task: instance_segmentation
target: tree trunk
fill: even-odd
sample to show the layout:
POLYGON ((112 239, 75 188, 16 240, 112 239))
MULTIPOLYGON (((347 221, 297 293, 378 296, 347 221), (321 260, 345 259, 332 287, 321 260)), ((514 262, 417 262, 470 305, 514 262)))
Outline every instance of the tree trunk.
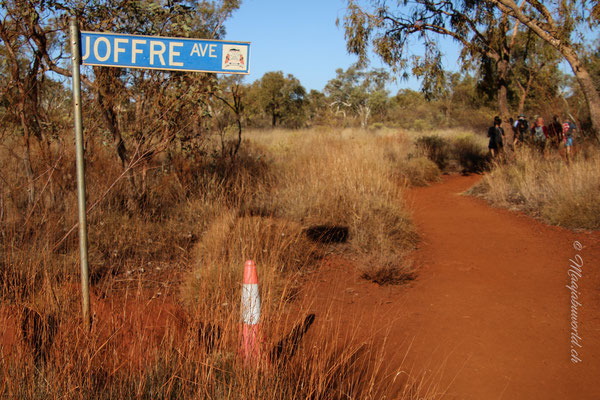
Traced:
POLYGON ((527 91, 524 90, 520 97, 518 107, 518 115, 523 115, 524 111, 525 101, 526 101, 527 91))
POLYGON ((34 174, 31 162, 30 151, 30 142, 28 137, 25 137, 24 144, 24 153, 23 157, 25 170, 27 178, 28 184, 28 208, 31 208, 33 206, 35 199, 35 191, 34 174))
POLYGON ((508 79, 509 65, 512 47, 514 44, 514 40, 511 40, 510 45, 506 43, 507 39, 507 34, 509 25, 508 16, 504 14, 501 20, 500 20, 498 28, 501 35, 499 44, 497 51, 496 63, 498 75, 498 101, 499 115, 504 123, 508 122, 510 117, 510 113, 508 105, 508 79))
POLYGON ((596 89, 593 78, 592 78, 587 70, 582 64, 572 49, 563 47, 562 52, 565 58, 569 63, 581 88, 589 108, 589 114, 593 130, 597 140, 600 141, 600 95, 596 89))
MULTIPOLYGON (((600 96, 589 73, 582 64, 573 46, 563 42, 559 36, 559 29, 552 18, 550 13, 541 2, 535 2, 536 7, 540 9, 545 20, 545 24, 543 26, 544 21, 539 21, 524 14, 521 8, 513 0, 490 0, 492 4, 498 6, 501 11, 512 16, 531 29, 541 38, 546 41, 558 50, 569 63, 585 97, 588 107, 593 130, 596 137, 600 142, 600 96)), ((530 4, 535 3, 530 0, 530 4)))
POLYGON ((528 78, 528 80, 525 87, 524 87, 518 82, 517 82, 521 91, 521 95, 519 99, 518 112, 519 115, 523 114, 524 110, 525 102, 528 96, 534 76, 534 74, 530 74, 528 78))
POLYGON ((370 107, 368 106, 359 106, 359 115, 361 122, 361 128, 366 129, 368 126, 368 122, 370 117, 371 111, 370 107))
POLYGON ((498 102, 499 112, 501 119, 505 122, 509 120, 510 116, 510 112, 508 106, 508 93, 507 84, 508 64, 508 60, 504 58, 497 62, 498 74, 498 102))
POLYGON ((18 112, 21 125, 23 132, 23 138, 24 152, 23 157, 25 172, 27 177, 28 185, 27 191, 28 193, 28 207, 30 207, 34 204, 35 196, 34 174, 31 162, 30 147, 30 139, 31 133, 25 112, 25 99, 21 98, 18 104, 18 112))
POLYGON ((97 98, 105 123, 111 134, 117 155, 123 167, 125 167, 129 158, 127 149, 118 128, 116 115, 112 107, 99 90, 98 89, 97 98))

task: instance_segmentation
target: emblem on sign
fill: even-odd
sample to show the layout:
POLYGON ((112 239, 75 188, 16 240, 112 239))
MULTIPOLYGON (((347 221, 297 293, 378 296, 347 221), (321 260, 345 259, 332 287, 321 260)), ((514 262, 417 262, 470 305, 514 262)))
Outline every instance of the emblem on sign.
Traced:
POLYGON ((238 46, 230 45, 223 45, 223 55, 222 59, 223 61, 222 68, 225 70, 238 70, 243 71, 247 69, 247 47, 238 46))

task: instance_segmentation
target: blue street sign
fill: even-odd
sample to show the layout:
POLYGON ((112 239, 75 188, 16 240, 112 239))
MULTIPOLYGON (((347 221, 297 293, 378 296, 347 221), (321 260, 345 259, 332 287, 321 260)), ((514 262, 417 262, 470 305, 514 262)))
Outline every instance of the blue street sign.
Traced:
POLYGON ((249 74, 250 43, 199 39, 178 38, 90 32, 81 31, 81 44, 82 64, 88 65, 184 71, 208 72, 238 74, 249 74))

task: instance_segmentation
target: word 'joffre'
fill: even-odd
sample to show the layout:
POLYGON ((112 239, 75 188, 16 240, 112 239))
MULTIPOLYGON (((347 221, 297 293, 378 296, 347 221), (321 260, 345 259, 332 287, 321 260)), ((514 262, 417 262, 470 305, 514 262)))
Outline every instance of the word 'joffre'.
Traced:
POLYGON ((81 32, 81 46, 82 64, 89 65, 152 69, 243 74, 249 74, 249 63, 250 43, 198 39, 178 38, 90 32, 81 32))

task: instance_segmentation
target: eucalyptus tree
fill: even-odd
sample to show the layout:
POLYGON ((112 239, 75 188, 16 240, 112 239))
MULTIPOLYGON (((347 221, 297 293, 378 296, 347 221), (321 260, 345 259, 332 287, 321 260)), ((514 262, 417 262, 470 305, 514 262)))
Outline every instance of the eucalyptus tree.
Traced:
POLYGON ((390 78, 388 72, 383 69, 375 69, 367 71, 357 65, 354 65, 345 70, 341 69, 336 69, 336 77, 330 80, 326 85, 323 92, 328 96, 330 107, 340 113, 346 116, 346 111, 349 111, 358 117, 362 128, 367 127, 371 115, 375 112, 381 112, 385 110, 388 96, 385 86, 390 78))
POLYGON ((517 94, 517 114, 524 114, 526 102, 530 100, 539 106, 543 103, 548 104, 548 98, 553 98, 557 96, 563 83, 562 74, 559 70, 558 65, 560 61, 560 56, 556 50, 546 42, 539 38, 531 29, 518 32, 519 37, 513 50, 510 68, 512 78, 511 82, 517 94))
POLYGON ((587 102, 592 123, 596 136, 600 131, 600 96, 589 73, 582 62, 580 51, 585 42, 580 27, 596 28, 600 17, 597 2, 589 0, 556 0, 545 2, 534 0, 523 0, 519 3, 513 0, 413 0, 393 1, 379 0, 368 2, 349 0, 344 22, 348 50, 365 59, 370 45, 384 61, 399 71, 411 66, 414 74, 424 77, 424 89, 430 91, 443 86, 443 70, 441 66, 442 51, 437 40, 440 35, 451 37, 462 45, 463 62, 474 56, 484 56, 495 61, 498 72, 498 99, 500 113, 504 116, 508 115, 507 96, 507 80, 511 54, 519 24, 531 29, 534 33, 554 47, 571 66, 587 102), (410 54, 410 38, 414 37, 422 41, 425 47, 424 55, 410 54))
POLYGON ((289 127, 296 128, 304 125, 306 118, 307 94, 305 89, 297 78, 290 74, 284 75, 282 71, 266 72, 260 80, 256 82, 254 89, 257 105, 269 118, 272 127, 283 124, 289 127))
POLYGON ((23 145, 22 162, 28 181, 28 201, 31 206, 35 199, 34 170, 32 159, 32 141, 39 144, 41 155, 41 162, 50 163, 49 152, 50 138, 43 126, 48 124, 42 109, 43 86, 47 80, 46 72, 50 55, 57 46, 56 38, 58 22, 54 9, 42 6, 35 8, 29 3, 13 0, 5 0, 0 5, 0 61, 3 77, 0 81, 6 112, 5 116, 12 115, 18 123, 23 145))
MULTIPOLYGON (((94 67, 92 75, 96 78, 91 87, 104 119, 105 124, 111 135, 119 158, 124 167, 129 161, 131 151, 126 146, 126 138, 139 154, 152 153, 157 149, 162 149, 175 139, 188 140, 204 133, 200 119, 211 114, 207 110, 209 98, 217 85, 214 75, 201 73, 190 74, 164 71, 94 67), (119 123, 120 118, 129 121, 124 132, 119 123)), ((126 2, 115 0, 77 3, 73 13, 79 15, 83 29, 147 35, 188 37, 212 39, 221 39, 225 33, 224 22, 240 4, 239 0, 192 1, 176 0, 165 2, 153 0, 126 2)))
POLYGON ((594 83, 593 78, 584 62, 585 36, 582 32, 583 28, 597 29, 600 22, 600 7, 597 0, 567 0, 543 2, 536 0, 522 0, 525 7, 512 0, 487 0, 504 13, 512 17, 528 27, 542 39, 557 49, 570 66, 582 92, 585 97, 589 111, 590 121, 596 138, 600 141, 600 94, 594 83))
POLYGON ((483 1, 419 0, 391 1, 380 0, 368 3, 372 5, 369 9, 356 0, 349 0, 344 22, 348 50, 364 59, 367 55, 367 50, 371 44, 375 52, 397 72, 405 73, 410 68, 415 75, 423 78, 423 90, 428 97, 439 95, 444 89, 446 78, 442 64, 443 50, 440 46, 440 37, 450 37, 462 46, 460 57, 466 66, 491 60, 496 71, 494 84, 497 95, 499 112, 506 119, 509 114, 508 100, 509 72, 511 52, 518 27, 489 2, 483 1), (411 41, 414 37, 424 45, 424 54, 411 54, 411 41))

